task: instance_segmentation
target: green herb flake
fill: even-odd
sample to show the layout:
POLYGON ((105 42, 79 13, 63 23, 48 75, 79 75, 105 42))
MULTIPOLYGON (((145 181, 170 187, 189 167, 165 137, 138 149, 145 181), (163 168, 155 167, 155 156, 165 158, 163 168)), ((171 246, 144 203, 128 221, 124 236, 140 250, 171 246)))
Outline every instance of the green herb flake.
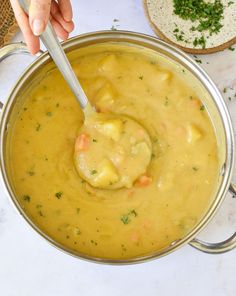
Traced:
POLYGON ((223 89, 223 93, 226 93, 227 92, 227 88, 226 87, 223 89))
POLYGON ((29 203, 31 199, 32 198, 28 195, 24 195, 23 198, 23 200, 29 203))
POLYGON ((90 240, 90 242, 96 246, 97 246, 97 242, 93 240, 90 240))
POLYGON ((201 111, 204 111, 205 110, 205 106, 203 105, 201 105, 200 108, 201 111))
POLYGON ((150 63, 152 65, 156 65, 158 63, 155 61, 151 60, 150 63))
POLYGON ((79 214, 80 212, 80 208, 76 208, 76 213, 79 214))
POLYGON ((169 99, 166 95, 164 105, 167 106, 169 105, 169 99))
POLYGON ((232 47, 227 48, 231 51, 235 51, 235 48, 231 46, 232 47))
POLYGON ((39 209, 38 214, 42 217, 44 217, 44 215, 42 211, 40 210, 39 209))
POLYGON ((97 169, 96 171, 95 169, 91 171, 91 175, 97 174, 97 169))
POLYGON ((111 28, 112 31, 116 31, 117 29, 113 24, 111 28))
POLYGON ((184 39, 184 38, 183 34, 174 34, 175 37, 177 41, 183 41, 184 39))
POLYGON ((202 61, 199 59, 195 59, 196 62, 202 64, 202 61))
POLYGON ((37 123, 36 127, 36 131, 39 131, 41 128, 41 124, 37 123))
POLYGON ((49 117, 53 116, 52 115, 52 112, 48 112, 45 114, 49 117))
POLYGON ((126 215, 122 215, 121 220, 123 223, 123 224, 127 225, 130 221, 129 214, 124 214, 126 215))
POLYGON ((134 209, 130 211, 130 215, 134 215, 132 216, 137 217, 138 214, 137 213, 134 209))
MULTIPOLYGON (((189 20, 193 22, 198 22, 198 26, 192 26, 191 30, 200 32, 204 31, 208 31, 211 36, 214 33, 218 33, 222 26, 221 21, 223 17, 224 7, 220 0, 211 1, 197 0, 173 0, 174 10, 174 14, 178 15, 181 18, 185 20, 189 20)), ((229 3, 232 1, 228 2, 229 3)))
POLYGON ((203 48, 201 49, 205 49, 206 45, 206 41, 204 36, 202 36, 199 38, 196 37, 193 42, 194 47, 200 46, 201 47, 203 48))
POLYGON ((98 142, 97 139, 93 139, 92 141, 96 143, 98 142))
POLYGON ((191 168, 195 171, 198 171, 199 169, 199 168, 195 166, 191 168))
POLYGON ((34 176, 35 174, 35 172, 33 171, 29 171, 26 173, 30 176, 34 176))
POLYGON ((55 194, 55 198, 56 196, 58 200, 59 199, 61 198, 63 193, 60 191, 61 192, 56 192, 55 194))
POLYGON ((139 76, 139 79, 142 80, 143 80, 143 76, 139 76))
POLYGON ((124 222, 122 223, 126 225, 131 222, 131 217, 137 217, 138 215, 137 213, 134 209, 132 210, 128 213, 121 216, 121 221, 124 222))

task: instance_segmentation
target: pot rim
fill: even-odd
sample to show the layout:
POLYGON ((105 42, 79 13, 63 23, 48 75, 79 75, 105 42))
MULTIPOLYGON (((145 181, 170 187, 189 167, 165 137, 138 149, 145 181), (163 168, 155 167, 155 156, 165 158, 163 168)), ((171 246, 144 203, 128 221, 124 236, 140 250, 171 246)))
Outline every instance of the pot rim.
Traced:
POLYGON ((56 248, 64 252, 77 258, 86 260, 91 262, 119 265, 139 263, 164 256, 179 248, 192 240, 209 222, 223 201, 229 187, 232 176, 234 164, 235 145, 233 129, 231 119, 225 103, 218 89, 205 71, 193 60, 185 53, 179 49, 155 37, 145 34, 128 31, 100 31, 92 32, 73 37, 62 43, 63 49, 73 51, 74 48, 84 47, 94 43, 113 42, 129 43, 132 45, 139 45, 157 50, 159 49, 173 57, 185 67, 192 72, 211 95, 217 108, 223 124, 226 141, 226 156, 224 164, 224 170, 222 182, 214 200, 206 214, 202 218, 198 224, 184 237, 174 242, 167 247, 147 255, 126 259, 112 259, 93 257, 73 250, 64 246, 53 239, 45 233, 29 218, 20 205, 12 190, 6 170, 4 155, 5 134, 7 130, 7 120, 13 104, 17 97, 18 92, 21 88, 22 83, 37 70, 39 66, 51 59, 47 51, 28 66, 16 82, 5 103, 2 111, 2 115, 0 121, 0 169, 4 186, 10 199, 17 211, 39 235, 45 239, 56 248))

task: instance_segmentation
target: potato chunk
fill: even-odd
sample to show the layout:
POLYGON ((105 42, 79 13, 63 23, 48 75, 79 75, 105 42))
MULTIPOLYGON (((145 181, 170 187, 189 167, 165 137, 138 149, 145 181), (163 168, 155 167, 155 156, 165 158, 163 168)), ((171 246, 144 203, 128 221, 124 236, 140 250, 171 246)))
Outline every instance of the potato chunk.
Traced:
POLYGON ((191 124, 187 126, 187 142, 191 144, 193 144, 201 138, 202 138, 202 133, 199 128, 194 125, 195 124, 191 124))
POLYGON ((99 89, 95 97, 96 107, 98 110, 105 111, 113 104, 115 99, 117 95, 116 92, 113 87, 110 83, 106 83, 104 86, 99 89))
POLYGON ((123 125, 121 120, 119 119, 109 119, 111 120, 102 121, 98 122, 95 127, 99 132, 115 141, 117 141, 119 140, 123 129, 123 125))
POLYGON ((99 65, 99 71, 103 73, 113 73, 114 71, 117 67, 117 58, 115 54, 109 54, 108 56, 104 57, 101 61, 99 65))
POLYGON ((95 187, 104 188, 115 183, 119 180, 119 177, 115 168, 113 164, 108 159, 105 159, 98 165, 98 169, 96 174, 94 174, 94 177, 93 184, 95 187))

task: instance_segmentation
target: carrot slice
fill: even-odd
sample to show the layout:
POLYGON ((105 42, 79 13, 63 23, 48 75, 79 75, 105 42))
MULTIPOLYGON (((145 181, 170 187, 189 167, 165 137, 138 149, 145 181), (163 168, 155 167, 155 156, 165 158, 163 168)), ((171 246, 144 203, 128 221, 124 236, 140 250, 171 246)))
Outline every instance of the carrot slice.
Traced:
POLYGON ((135 185, 139 186, 140 187, 145 187, 151 184, 152 182, 152 177, 150 177, 145 174, 141 176, 140 176, 136 182, 135 185))
POLYGON ((75 143, 75 151, 77 152, 81 151, 85 151, 88 150, 90 142, 90 138, 89 135, 86 134, 82 134, 78 136, 75 143))

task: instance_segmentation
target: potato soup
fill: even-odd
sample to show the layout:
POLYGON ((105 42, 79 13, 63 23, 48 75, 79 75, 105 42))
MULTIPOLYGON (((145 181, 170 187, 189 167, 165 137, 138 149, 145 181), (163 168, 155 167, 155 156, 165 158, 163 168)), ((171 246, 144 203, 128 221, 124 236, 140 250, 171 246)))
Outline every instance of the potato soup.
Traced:
MULTIPOLYGON (((173 63, 156 52, 133 46, 112 43, 89 46, 78 51, 72 63, 74 69, 91 103, 101 113, 131 118, 146 130, 152 143, 146 140, 147 145, 151 150, 151 160, 145 171, 130 161, 128 168, 134 175, 140 169, 141 176, 123 188, 97 188, 90 185, 86 180, 97 174, 97 170, 88 170, 84 178, 79 174, 75 164, 75 143, 84 120, 84 116, 78 103, 60 74, 55 68, 45 73, 40 79, 32 81, 29 91, 25 93, 23 103, 10 122, 10 130, 7 141, 8 161, 9 172, 16 195, 25 212, 39 229, 61 245, 78 253, 100 258, 123 259, 139 257, 159 251, 169 246, 173 242, 186 236, 202 218, 210 206, 219 175, 219 165, 217 143, 212 123, 197 91, 186 78, 185 69, 181 70, 173 63)), ((94 158, 103 156, 103 139, 99 136, 87 139, 94 158)), ((133 152, 132 139, 128 138, 127 150, 131 158, 133 152)), ((110 137, 116 137, 116 131, 112 127, 110 137)), ((107 178, 111 171, 106 167, 107 178)), ((120 161, 129 161, 129 158, 120 161)))

